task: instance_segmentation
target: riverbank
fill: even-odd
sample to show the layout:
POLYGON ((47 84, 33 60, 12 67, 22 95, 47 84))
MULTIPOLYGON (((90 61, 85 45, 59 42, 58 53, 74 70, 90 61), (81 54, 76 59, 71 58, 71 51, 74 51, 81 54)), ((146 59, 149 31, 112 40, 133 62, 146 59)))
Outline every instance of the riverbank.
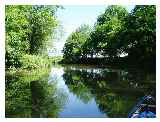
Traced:
POLYGON ((155 86, 156 82, 155 78, 155 74, 147 74, 144 72, 139 72, 137 69, 133 70, 124 70, 111 68, 99 68, 94 65, 70 65, 55 65, 50 68, 45 68, 30 70, 18 70, 15 72, 6 72, 6 117, 56 117, 69 117, 73 116, 76 117, 75 112, 81 117, 103 117, 107 114, 107 117, 127 117, 129 111, 130 111, 137 101, 140 98, 146 94, 155 93, 155 86), (89 108, 95 109, 92 113, 84 114, 89 108), (81 106, 81 112, 80 109, 78 106, 81 106), (103 112, 98 112, 101 110, 103 112), (70 112, 68 115, 68 110, 70 112), (126 108, 126 104, 128 105, 126 108))
POLYGON ((134 69, 145 70, 151 72, 156 72, 156 62, 154 58, 152 61, 146 61, 142 62, 138 61, 138 58, 137 61, 133 60, 129 59, 131 58, 125 57, 120 57, 118 58, 111 59, 107 58, 75 58, 74 60, 64 59, 63 59, 58 63, 63 65, 67 64, 72 65, 89 65, 102 68, 106 68, 111 66, 111 67, 124 69, 128 68, 130 69, 134 69))
POLYGON ((60 61, 63 58, 59 57, 51 57, 47 56, 33 55, 23 55, 20 59, 20 66, 18 67, 6 67, 5 70, 9 72, 13 72, 26 71, 36 70, 48 68, 60 61))

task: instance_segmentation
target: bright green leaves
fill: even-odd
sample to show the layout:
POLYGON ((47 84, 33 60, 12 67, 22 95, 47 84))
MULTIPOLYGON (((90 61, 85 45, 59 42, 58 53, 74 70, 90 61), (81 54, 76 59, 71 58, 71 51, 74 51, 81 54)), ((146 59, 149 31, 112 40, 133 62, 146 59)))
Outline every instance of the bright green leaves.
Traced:
POLYGON ((123 7, 122 6, 114 5, 110 5, 112 6, 108 6, 105 11, 105 13, 100 15, 97 20, 97 24, 100 25, 107 23, 111 21, 112 21, 113 18, 116 18, 121 21, 125 18, 123 17, 126 17, 128 14, 127 10, 123 7))
POLYGON ((29 44, 28 35, 30 32, 31 31, 29 27, 29 24, 27 16, 28 16, 28 12, 24 9, 26 9, 25 7, 28 7, 29 10, 32 7, 28 6, 22 6, 24 7, 17 6, 18 7, 14 6, 6 6, 6 37, 7 35, 6 39, 6 43, 7 41, 6 45, 10 45, 13 48, 15 48, 15 50, 24 52, 28 50, 29 48, 29 44))
POLYGON ((100 48, 97 53, 98 53, 104 56, 116 56, 118 55, 117 48, 118 48, 116 43, 118 43, 117 36, 118 36, 118 32, 123 28, 124 22, 125 17, 129 14, 128 13, 126 9, 120 6, 109 6, 105 11, 105 13, 99 16, 96 27, 95 32, 101 34, 95 34, 93 38, 91 38, 93 41, 96 40, 97 45, 94 46, 100 48))
MULTIPOLYGON (((129 64, 139 64, 146 63, 145 65, 151 66, 155 64, 156 44, 156 10, 155 6, 151 5, 150 6, 144 5, 137 5, 129 14, 128 12, 124 7, 115 5, 112 5, 107 7, 104 13, 99 16, 92 31, 86 36, 85 35, 85 33, 81 33, 82 35, 78 37, 78 36, 73 35, 77 33, 77 32, 72 33, 68 39, 69 41, 66 42, 65 47, 68 51, 64 52, 64 58, 67 54, 67 60, 72 59, 76 53, 76 58, 91 58, 95 57, 97 58, 101 57, 110 59, 117 60, 123 56, 125 54, 127 57, 126 58, 129 64)), ((73 61, 75 60, 70 60, 73 61)))
POLYGON ((51 43, 51 37, 53 37, 54 33, 54 29, 58 26, 58 22, 56 19, 55 14, 57 10, 58 6, 44 6, 38 5, 34 6, 28 5, 9 5, 7 6, 6 7, 6 55, 6 67, 20 67, 23 65, 20 63, 22 55, 29 54, 44 55, 46 54, 48 45, 51 43))
POLYGON ((89 36, 91 30, 89 26, 87 25, 83 25, 80 27, 68 37, 68 38, 63 49, 64 55, 64 57, 65 59, 70 58, 72 60, 74 60, 82 56, 83 56, 84 50, 85 52, 84 48, 84 44, 87 40, 89 36))
POLYGON ((33 54, 41 54, 45 53, 46 49, 50 42, 49 41, 51 37, 51 35, 52 35, 55 28, 57 27, 58 23, 54 16, 52 16, 53 12, 51 13, 50 9, 45 7, 46 6, 39 6, 41 7, 34 6, 31 13, 32 13, 30 18, 30 22, 32 31, 30 40, 30 46, 31 44, 30 53, 33 54))

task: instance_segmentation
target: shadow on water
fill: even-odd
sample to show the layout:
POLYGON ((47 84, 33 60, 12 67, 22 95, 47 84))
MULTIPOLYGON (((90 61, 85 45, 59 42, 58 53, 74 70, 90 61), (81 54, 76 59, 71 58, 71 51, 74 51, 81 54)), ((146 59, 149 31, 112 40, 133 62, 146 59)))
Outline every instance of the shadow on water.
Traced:
POLYGON ((156 85, 155 74, 135 70, 131 69, 124 70, 108 68, 103 68, 79 66, 65 66, 61 67, 53 67, 51 71, 49 70, 44 70, 36 72, 6 73, 6 117, 37 117, 35 118, 44 117, 114 117, 124 117, 126 118, 128 114, 138 100, 145 95, 151 94, 155 97, 156 85), (88 112, 89 109, 92 112, 88 112))

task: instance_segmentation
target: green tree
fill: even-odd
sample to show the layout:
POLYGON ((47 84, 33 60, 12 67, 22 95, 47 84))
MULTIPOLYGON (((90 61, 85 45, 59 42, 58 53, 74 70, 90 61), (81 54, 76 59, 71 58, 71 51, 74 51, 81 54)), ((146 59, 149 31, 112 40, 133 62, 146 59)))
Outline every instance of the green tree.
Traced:
POLYGON ((54 37, 55 33, 54 31, 57 26, 58 26, 58 22, 56 18, 56 12, 59 7, 59 6, 39 5, 32 6, 30 5, 7 5, 5 9, 6 9, 6 18, 5 16, 6 23, 6 27, 5 25, 6 31, 6 56, 5 60, 7 69, 9 67, 16 67, 14 68, 22 67, 22 63, 23 63, 21 59, 23 56, 27 54, 32 55, 42 55, 46 54, 47 47, 48 47, 51 42, 51 38, 54 37))
POLYGON ((33 6, 30 17, 29 21, 30 21, 31 28, 32 32, 29 36, 30 36, 30 53, 33 54, 42 54, 46 52, 46 48, 47 48, 51 41, 50 41, 52 36, 53 36, 54 29, 57 27, 58 23, 58 22, 55 17, 55 13, 57 8, 56 6, 44 6, 40 5, 42 6, 33 6))
POLYGON ((156 7, 153 5, 137 5, 129 14, 125 7, 115 5, 111 5, 106 8, 105 12, 98 17, 94 27, 90 33, 86 35, 84 40, 78 31, 72 33, 70 37, 67 40, 64 50, 64 56, 67 60, 71 59, 71 61, 82 60, 82 58, 87 58, 91 59, 90 62, 96 62, 95 60, 100 61, 99 59, 103 58, 102 62, 107 63, 106 61, 113 62, 123 62, 126 64, 136 65, 143 64, 140 66, 151 67, 155 69, 156 51, 156 7), (126 55, 122 58, 123 53, 126 55), (79 40, 83 39, 83 42, 79 40), (94 60, 93 57, 97 57, 94 60))
POLYGON ((6 6, 6 16, 5 20, 6 36, 6 66, 11 67, 9 66, 19 67, 20 65, 20 58, 22 53, 27 53, 30 47, 29 38, 28 36, 31 31, 30 26, 30 24, 28 20, 29 11, 31 10, 31 6, 16 6, 10 5, 12 6, 6 6))
POLYGON ((92 55, 96 55, 97 54, 102 55, 105 57, 114 57, 119 55, 118 49, 117 51, 119 45, 118 44, 118 32, 122 30, 123 29, 124 21, 124 20, 128 14, 127 10, 124 7, 120 6, 112 6, 114 5, 107 7, 104 14, 103 14, 98 17, 96 25, 94 31, 93 30, 90 36, 89 44, 87 45, 91 46, 89 48, 93 50, 92 55))
POLYGON ((127 21, 126 22, 126 29, 122 31, 119 35, 120 42, 124 45, 121 46, 121 50, 122 50, 127 53, 128 53, 128 56, 131 62, 135 63, 135 61, 138 63, 142 63, 149 66, 153 66, 154 63, 155 65, 156 49, 156 7, 153 5, 148 6, 146 5, 137 5, 132 11, 128 17, 127 21))
POLYGON ((77 60, 79 58, 84 57, 84 55, 83 46, 89 36, 90 31, 91 33, 91 28, 87 25, 82 25, 81 27, 77 28, 75 32, 71 33, 71 34, 66 41, 66 42, 63 49, 64 57, 66 59, 77 60))

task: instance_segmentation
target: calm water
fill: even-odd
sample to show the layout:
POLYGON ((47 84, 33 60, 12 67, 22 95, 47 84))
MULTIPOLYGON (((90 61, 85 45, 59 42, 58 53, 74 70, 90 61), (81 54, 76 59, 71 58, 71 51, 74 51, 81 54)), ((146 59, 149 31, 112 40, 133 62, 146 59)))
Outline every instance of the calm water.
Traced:
POLYGON ((57 67, 53 67, 49 69, 37 71, 27 72, 6 73, 6 117, 117 117, 126 117, 139 98, 143 96, 151 93, 155 96, 155 85, 156 87, 155 78, 155 74, 131 69, 129 70, 125 70, 109 68, 101 68, 90 66, 59 66, 57 67))

